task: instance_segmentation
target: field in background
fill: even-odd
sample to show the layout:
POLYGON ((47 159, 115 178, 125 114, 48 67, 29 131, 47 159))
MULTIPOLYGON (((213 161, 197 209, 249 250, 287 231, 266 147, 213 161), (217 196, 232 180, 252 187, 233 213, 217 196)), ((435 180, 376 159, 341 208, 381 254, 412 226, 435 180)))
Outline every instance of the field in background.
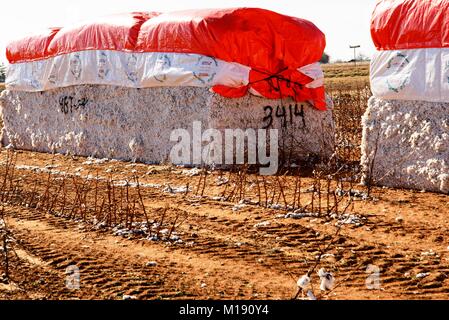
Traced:
POLYGON ((322 68, 325 73, 327 80, 332 79, 341 79, 351 77, 364 77, 369 78, 369 70, 370 66, 369 62, 357 62, 357 64, 351 63, 342 63, 322 64, 322 68))
POLYGON ((325 85, 326 91, 332 98, 334 105, 334 117, 336 125, 337 140, 337 151, 341 159, 349 163, 356 164, 360 159, 360 147, 362 135, 362 128, 360 120, 366 109, 368 100, 371 94, 369 79, 369 63, 359 63, 355 66, 352 62, 342 64, 333 64, 321 65, 325 74, 325 85))
POLYGON ((330 64, 322 65, 323 70, 325 74, 325 80, 326 90, 330 91, 347 90, 353 90, 359 88, 369 87, 369 63, 359 63, 355 66, 353 63, 335 64, 330 64))
POLYGON ((0 298, 65 299, 77 298, 120 299, 285 299, 305 297, 295 282, 308 271, 312 276, 314 294, 320 299, 443 299, 449 295, 449 265, 448 234, 449 196, 415 191, 361 186, 359 167, 361 132, 360 118, 370 95, 367 65, 324 65, 327 90, 334 100, 334 113, 337 129, 337 157, 328 163, 318 164, 311 171, 297 166, 275 177, 263 177, 253 174, 246 166, 235 166, 229 171, 159 166, 22 151, 2 150, 0 156, 0 220, 4 217, 6 224, 0 223, 0 269, 0 298), (325 292, 319 291, 320 281, 317 272, 321 267, 332 272, 336 280, 334 290, 325 292), (71 270, 79 270, 79 289, 67 286, 73 279, 71 270))

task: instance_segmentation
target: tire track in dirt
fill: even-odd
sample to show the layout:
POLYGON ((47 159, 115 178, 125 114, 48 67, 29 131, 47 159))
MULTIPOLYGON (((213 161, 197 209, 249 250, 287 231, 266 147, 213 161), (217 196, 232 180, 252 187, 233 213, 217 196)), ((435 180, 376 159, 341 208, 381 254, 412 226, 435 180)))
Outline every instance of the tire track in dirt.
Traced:
MULTIPOLYGON (((197 216, 194 210, 190 211, 187 207, 182 208, 197 219, 196 223, 201 225, 207 234, 220 235, 238 234, 244 241, 246 248, 242 247, 242 255, 240 259, 251 258, 253 252, 263 258, 268 259, 272 269, 281 272, 285 271, 286 265, 298 275, 305 273, 307 270, 304 264, 304 258, 317 253, 317 246, 331 239, 329 229, 318 224, 314 225, 315 229, 305 226, 300 223, 286 220, 278 221, 272 218, 273 214, 250 213, 239 217, 232 213, 227 213, 214 215, 217 211, 216 206, 223 206, 206 201, 202 208, 202 212, 213 213, 205 218, 203 215, 197 216), (255 236, 253 224, 265 218, 275 223, 257 230, 261 235, 255 236), (291 258, 292 251, 301 254, 299 258, 291 258), (274 249, 283 250, 272 254, 268 253, 274 249), (297 247, 302 247, 302 251, 297 247)), ((369 264, 376 264, 384 274, 382 278, 386 289, 424 298, 434 295, 440 296, 448 293, 443 282, 446 278, 445 274, 449 274, 447 266, 437 259, 429 260, 421 259, 421 252, 408 252, 408 255, 416 257, 414 261, 399 253, 407 251, 407 242, 397 244, 392 251, 391 246, 381 242, 368 242, 359 235, 359 228, 352 228, 348 226, 337 240, 336 247, 343 253, 335 255, 340 259, 346 260, 336 268, 334 264, 323 262, 330 270, 336 271, 340 278, 350 277, 346 285, 360 288, 365 282, 367 275, 364 271, 369 264), (422 272, 437 273, 437 282, 433 281, 419 280, 404 276, 405 272, 413 270, 415 274, 422 272), (361 272, 354 269, 355 265, 361 267, 361 272), (402 258, 398 259, 399 254, 402 258)), ((222 245, 215 246, 213 241, 208 237, 199 247, 199 252, 213 253, 218 246, 221 250, 215 253, 224 258, 233 258, 222 245)), ((392 229, 401 227, 387 221, 382 227, 392 229)), ((369 225, 373 225, 372 221, 369 225)))
POLYGON ((283 297, 295 291, 291 280, 282 275, 276 275, 264 268, 231 261, 221 262, 213 257, 204 258, 204 252, 192 262, 190 256, 181 251, 176 252, 162 245, 148 244, 141 245, 135 242, 96 232, 81 232, 72 229, 73 223, 64 219, 43 214, 39 220, 33 213, 27 220, 27 212, 20 210, 18 214, 9 218, 9 223, 22 248, 34 256, 45 262, 46 267, 58 273, 60 289, 66 297, 71 295, 64 287, 65 268, 70 265, 77 265, 81 273, 81 290, 73 293, 72 297, 94 298, 117 298, 124 294, 131 295, 144 299, 165 298, 174 298, 213 297, 216 293, 221 298, 254 297, 268 289, 279 288, 278 293, 272 297, 283 297), (156 257, 159 262, 157 267, 146 267, 144 262, 156 257), (258 286, 255 276, 260 276, 262 271, 265 280, 258 286), (207 287, 202 288, 201 283, 206 283, 207 287))
MULTIPOLYGON (((79 267, 88 288, 77 293, 84 298, 116 298, 124 294, 135 295, 139 298, 149 299, 161 297, 176 298, 214 297, 213 292, 218 292, 220 298, 251 297, 262 294, 256 289, 248 291, 246 287, 252 282, 241 276, 237 278, 239 282, 238 286, 225 288, 227 283, 232 282, 233 275, 226 270, 225 274, 216 271, 208 282, 222 289, 217 291, 212 287, 201 290, 197 288, 201 278, 182 280, 172 274, 192 274, 191 266, 182 265, 192 258, 202 260, 201 265, 219 262, 220 267, 227 265, 240 271, 242 267, 251 270, 249 273, 259 278, 261 269, 283 278, 284 285, 282 298, 289 298, 294 290, 293 281, 285 274, 287 269, 304 272, 304 263, 302 258, 289 257, 282 251, 272 254, 263 249, 252 254, 252 250, 258 250, 249 246, 233 247, 211 238, 201 238, 194 247, 180 248, 171 248, 145 243, 144 248, 152 247, 151 254, 156 250, 168 250, 172 258, 168 264, 171 275, 161 272, 155 272, 157 268, 149 269, 143 267, 146 255, 129 256, 128 247, 134 247, 134 253, 139 252, 139 246, 136 242, 110 236, 106 233, 75 231, 80 228, 76 222, 48 215, 21 210, 13 224, 14 230, 24 248, 59 272, 62 280, 66 266, 75 264, 79 267), (264 260, 263 265, 258 266, 256 257, 264 260), (178 287, 173 287, 173 283, 183 282, 187 281, 178 287), (179 252, 185 259, 180 263, 179 252), (190 287, 195 289, 189 292, 190 287)), ((392 256, 377 246, 365 244, 348 244, 349 239, 343 236, 344 242, 337 247, 342 253, 340 257, 345 261, 336 268, 334 263, 322 263, 334 269, 340 279, 352 276, 341 287, 340 295, 347 289, 361 288, 366 278, 366 273, 353 269, 362 262, 363 267, 374 262, 385 271, 393 265, 399 265, 408 270, 418 267, 443 272, 449 271, 433 261, 427 263, 418 258, 413 262, 401 255, 392 256), (348 248, 352 254, 347 258, 348 248)), ((413 279, 401 279, 401 269, 396 272, 388 272, 382 279, 383 286, 389 291, 400 291, 404 294, 416 297, 439 297, 449 291, 441 285, 430 284, 424 285, 413 279)), ((264 294, 268 297, 273 297, 274 288, 271 283, 264 294)), ((278 235, 283 229, 277 227, 265 230, 278 235)), ((260 248, 266 247, 265 243, 259 243, 260 248)), ((208 272, 200 269, 199 274, 208 272)), ((295 222, 289 228, 296 228, 295 222)), ((209 234, 218 230, 213 230, 208 230, 209 234)), ((313 247, 307 250, 313 251, 313 247)))
MULTIPOLYGON (((412 295, 416 298, 443 297, 447 294, 447 275, 449 275, 447 263, 443 263, 442 258, 434 258, 422 259, 422 252, 408 252, 404 242, 393 248, 389 245, 379 242, 370 243, 364 240, 362 236, 357 237, 358 229, 349 228, 344 231, 337 241, 336 246, 342 251, 347 251, 354 253, 343 266, 336 267, 329 263, 322 263, 335 271, 341 279, 351 275, 346 286, 360 287, 366 279, 367 274, 363 272, 358 272, 352 267, 359 265, 364 269, 370 264, 375 264, 383 271, 382 279, 385 289, 402 293, 408 295, 412 295), (429 279, 417 279, 410 276, 404 277, 406 271, 412 271, 416 274, 423 272, 429 272, 435 275, 429 279), (406 252, 405 256, 397 252, 406 252), (414 256, 411 261, 409 256, 414 256)), ((256 242, 263 252, 268 248, 279 247, 283 249, 288 248, 296 249, 299 244, 306 247, 305 252, 316 253, 316 245, 330 239, 328 230, 317 225, 314 230, 295 222, 286 222, 282 221, 275 226, 264 227, 260 231, 278 238, 282 236, 283 240, 270 243, 264 242, 256 242), (318 237, 314 234, 318 231, 323 233, 324 237, 318 237)), ((296 270, 304 269, 303 259, 288 259, 288 255, 281 252, 270 261, 273 267, 278 265, 278 271, 281 272, 280 261, 296 270)), ((258 220, 244 218, 250 226, 258 220)), ((345 252, 336 255, 340 259, 345 256, 345 252)), ((251 232, 251 228, 247 228, 243 231, 251 232)), ((216 220, 211 218, 204 223, 216 220)))
POLYGON ((45 231, 37 235, 33 233, 36 227, 40 228, 41 224, 33 224, 32 228, 22 221, 17 224, 21 229, 13 229, 22 247, 45 262, 47 267, 58 272, 60 278, 59 285, 63 292, 68 290, 64 288, 65 271, 68 266, 75 265, 79 268, 81 276, 81 290, 74 295, 90 299, 109 298, 116 298, 124 294, 132 294, 144 298, 151 298, 162 292, 160 289, 165 277, 164 273, 159 270, 144 268, 140 265, 128 263, 115 255, 104 252, 93 251, 88 248, 83 249, 71 241, 66 232, 57 231, 47 226, 45 231), (59 244, 62 236, 65 240, 64 245, 59 244), (123 285, 115 285, 119 283, 123 285))

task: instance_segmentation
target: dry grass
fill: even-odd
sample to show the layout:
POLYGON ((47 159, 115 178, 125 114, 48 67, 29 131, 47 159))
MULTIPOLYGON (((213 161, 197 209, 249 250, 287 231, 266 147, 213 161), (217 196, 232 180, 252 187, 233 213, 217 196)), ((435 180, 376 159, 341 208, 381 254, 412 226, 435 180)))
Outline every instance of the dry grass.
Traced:
POLYGON ((328 64, 322 65, 322 68, 325 73, 326 78, 341 78, 354 77, 358 77, 362 76, 367 77, 369 76, 369 67, 370 67, 369 63, 362 62, 364 63, 358 63, 356 66, 352 63, 328 64))
POLYGON ((360 160, 360 149, 362 134, 361 118, 366 110, 368 100, 372 94, 370 89, 369 76, 369 64, 365 63, 355 66, 350 62, 345 64, 333 64, 323 65, 323 69, 325 73, 326 89, 327 93, 332 97, 334 104, 334 116, 336 127, 336 139, 337 153, 340 160, 352 165, 353 169, 357 171, 358 164, 360 160))
POLYGON ((345 91, 350 91, 359 90, 369 86, 369 64, 365 63, 355 65, 351 63, 345 64, 333 64, 323 65, 322 67, 325 74, 325 82, 326 90, 331 92, 340 90, 345 91))

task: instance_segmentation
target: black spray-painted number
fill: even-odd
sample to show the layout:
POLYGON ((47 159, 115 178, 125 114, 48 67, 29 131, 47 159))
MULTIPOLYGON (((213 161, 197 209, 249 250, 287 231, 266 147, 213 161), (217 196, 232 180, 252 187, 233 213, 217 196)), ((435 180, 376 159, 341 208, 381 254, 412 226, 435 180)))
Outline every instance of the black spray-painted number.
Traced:
POLYGON ((72 113, 80 108, 84 108, 89 102, 90 101, 86 98, 76 99, 74 97, 65 95, 59 98, 59 103, 61 112, 65 114, 72 113))
POLYGON ((272 126, 273 122, 273 111, 276 118, 280 119, 282 127, 287 127, 288 123, 293 126, 294 119, 297 117, 301 117, 302 121, 302 125, 301 128, 305 128, 306 126, 305 116, 304 112, 303 105, 300 105, 300 109, 296 103, 294 106, 290 104, 288 107, 284 106, 277 106, 275 112, 272 106, 264 106, 265 116, 263 119, 264 125, 263 129, 267 129, 272 126))

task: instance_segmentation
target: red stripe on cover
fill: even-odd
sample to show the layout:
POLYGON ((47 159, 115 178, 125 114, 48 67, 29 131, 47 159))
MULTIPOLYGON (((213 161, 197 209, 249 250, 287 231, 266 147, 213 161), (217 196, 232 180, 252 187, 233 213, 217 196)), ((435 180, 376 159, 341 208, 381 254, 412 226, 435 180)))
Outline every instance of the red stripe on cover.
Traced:
POLYGON ((47 49, 49 44, 56 34, 61 28, 53 28, 47 30, 44 32, 39 34, 35 34, 19 40, 9 43, 6 49, 6 57, 10 63, 15 63, 25 61, 31 61, 35 60, 44 59, 49 56, 47 49))
POLYGON ((150 12, 133 12, 135 13, 117 14, 98 18, 92 21, 84 21, 75 25, 59 28, 50 29, 47 33, 32 36, 10 43, 7 48, 7 58, 10 63, 14 63, 38 60, 69 53, 87 50, 107 50, 134 51, 137 41, 141 25, 149 19, 158 15, 160 13, 150 12))
POLYGON ((112 15, 90 22, 76 25, 69 28, 62 28, 56 35, 51 42, 48 48, 48 52, 50 56, 79 51, 90 50, 107 50, 130 51, 135 51, 135 49, 141 25, 146 21, 158 15, 160 13, 150 12, 136 12, 136 13, 112 15))

